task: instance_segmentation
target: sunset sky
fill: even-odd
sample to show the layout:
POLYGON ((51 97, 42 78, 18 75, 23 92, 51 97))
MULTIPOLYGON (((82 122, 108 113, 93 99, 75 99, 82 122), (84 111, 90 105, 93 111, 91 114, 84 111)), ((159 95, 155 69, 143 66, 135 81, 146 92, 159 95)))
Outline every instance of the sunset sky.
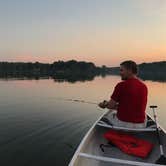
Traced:
POLYGON ((122 61, 129 59, 135 60, 138 63, 166 60, 166 0, 0 0, 0 61, 16 61, 33 62, 37 61, 47 63, 51 63, 58 60, 68 60, 73 59, 87 61, 91 61, 98 65, 117 66, 122 61))

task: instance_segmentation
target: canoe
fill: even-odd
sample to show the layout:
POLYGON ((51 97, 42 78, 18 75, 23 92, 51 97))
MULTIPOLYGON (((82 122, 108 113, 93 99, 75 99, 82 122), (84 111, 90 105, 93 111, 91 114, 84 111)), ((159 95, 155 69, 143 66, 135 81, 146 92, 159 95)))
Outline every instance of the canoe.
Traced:
MULTIPOLYGON (((162 166, 158 164, 155 164, 155 162, 160 156, 160 149, 157 138, 156 134, 155 123, 152 119, 150 115, 147 114, 148 123, 150 124, 148 128, 142 129, 135 129, 119 127, 116 127, 106 123, 107 122, 103 121, 103 117, 107 117, 107 116, 110 112, 111 111, 107 111, 97 120, 89 130, 82 140, 80 144, 74 154, 69 164, 69 166, 125 166, 129 165, 138 166, 162 166), (110 129, 111 128, 112 128, 116 130, 124 130, 135 135, 137 138, 141 138, 147 140, 152 143, 154 144, 153 150, 152 151, 146 159, 145 157, 145 159, 125 154, 125 153, 121 151, 116 147, 106 148, 104 152, 103 153, 100 147, 100 144, 107 144, 108 141, 104 139, 103 134, 110 129)), ((159 127, 161 135, 161 140, 163 144, 164 150, 164 154, 166 154, 166 132, 160 125, 159 127)))

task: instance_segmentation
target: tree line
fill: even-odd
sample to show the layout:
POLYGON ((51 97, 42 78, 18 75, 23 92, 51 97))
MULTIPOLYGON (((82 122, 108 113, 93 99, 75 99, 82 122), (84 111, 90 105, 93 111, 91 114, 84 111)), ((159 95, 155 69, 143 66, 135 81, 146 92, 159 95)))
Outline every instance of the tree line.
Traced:
POLYGON ((108 73, 108 68, 105 66, 99 67, 94 64, 95 63, 90 62, 78 61, 74 60, 70 60, 68 61, 58 61, 51 63, 53 64, 34 62, 36 63, 27 62, 29 63, 19 62, 0 62, 0 77, 31 77, 38 76, 42 77, 46 76, 50 76, 54 78, 54 77, 62 79, 68 77, 75 78, 77 77, 85 79, 87 78, 90 79, 97 75, 106 75, 104 74, 108 73))
MULTIPOLYGON (((138 76, 144 80, 149 80, 160 81, 164 81, 165 83, 166 79, 166 61, 160 61, 160 62, 144 63, 138 65, 138 67, 139 71, 138 76)), ((111 67, 113 68, 109 68, 109 73, 111 74, 118 75, 119 73, 119 67, 111 67)))

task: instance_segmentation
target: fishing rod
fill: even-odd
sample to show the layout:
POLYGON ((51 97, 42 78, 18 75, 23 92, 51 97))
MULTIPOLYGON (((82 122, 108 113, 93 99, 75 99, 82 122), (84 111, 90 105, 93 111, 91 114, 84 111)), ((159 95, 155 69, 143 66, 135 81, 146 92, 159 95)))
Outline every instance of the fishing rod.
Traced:
POLYGON ((99 104, 94 102, 82 100, 76 99, 70 99, 60 98, 56 98, 57 100, 68 101, 77 102, 81 103, 85 103, 90 104, 97 105, 99 104))

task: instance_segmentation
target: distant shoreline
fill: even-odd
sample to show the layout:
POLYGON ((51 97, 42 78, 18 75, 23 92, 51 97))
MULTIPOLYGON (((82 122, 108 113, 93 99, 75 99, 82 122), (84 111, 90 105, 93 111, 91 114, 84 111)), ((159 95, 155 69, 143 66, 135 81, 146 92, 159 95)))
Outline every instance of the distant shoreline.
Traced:
MULTIPOLYGON (((166 82, 166 61, 161 61, 159 62, 143 63, 138 65, 139 71, 139 72, 138 76, 144 80, 150 80, 157 81, 166 82)), ((119 75, 119 67, 113 67, 109 69, 110 74, 116 75, 119 75)))
MULTIPOLYGON (((82 80, 90 80, 94 79, 94 77, 99 75, 103 76, 108 75, 119 75, 119 67, 108 67, 104 65, 101 67, 96 66, 94 63, 90 62, 71 60, 67 61, 58 61, 51 64, 47 63, 43 63, 35 62, 36 63, 28 62, 0 62, 0 78, 17 78, 25 77, 30 78, 51 77, 57 79, 66 79, 71 81, 82 80)), ((163 81, 164 83, 166 80, 166 61, 162 61, 158 62, 144 63, 138 65, 139 67, 139 77, 145 80, 163 81)))
POLYGON ((34 78, 47 77, 51 77, 55 79, 61 79, 59 80, 65 79, 72 82, 79 80, 83 81, 86 80, 93 80, 95 76, 101 75, 103 76, 110 73, 106 66, 99 67, 94 64, 95 63, 89 62, 80 61, 72 60, 63 62, 65 61, 58 61, 51 64, 46 64, 37 62, 33 63, 29 62, 28 63, 22 62, 0 62, 0 78, 5 78, 9 77, 12 78, 16 77, 21 78, 21 77, 34 78))

